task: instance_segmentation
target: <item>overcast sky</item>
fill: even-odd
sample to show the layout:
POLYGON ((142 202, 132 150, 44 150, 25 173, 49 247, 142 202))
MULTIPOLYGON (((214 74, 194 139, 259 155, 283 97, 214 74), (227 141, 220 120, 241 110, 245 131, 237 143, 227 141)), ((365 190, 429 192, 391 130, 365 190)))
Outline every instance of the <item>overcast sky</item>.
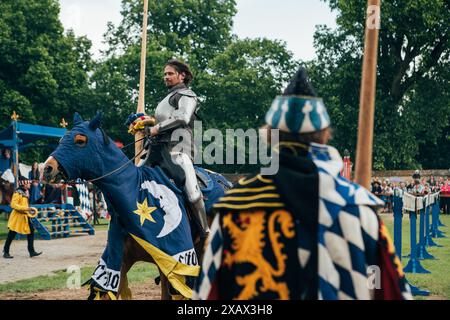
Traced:
MULTIPOLYGON (((237 14, 234 19, 233 33, 237 34, 240 38, 248 37, 252 38, 259 37, 265 37, 271 39, 278 39, 286 41, 288 49, 292 52, 297 59, 308 60, 316 57, 313 45, 313 36, 316 24, 325 24, 332 28, 336 27, 335 16, 324 2, 319 0, 237 0, 237 14)), ((121 6, 121 0, 60 0, 61 6, 61 21, 66 29, 72 28, 77 36, 86 35, 93 43, 92 53, 99 58, 99 49, 106 48, 102 42, 108 20, 117 25, 121 20, 120 10, 121 6)))

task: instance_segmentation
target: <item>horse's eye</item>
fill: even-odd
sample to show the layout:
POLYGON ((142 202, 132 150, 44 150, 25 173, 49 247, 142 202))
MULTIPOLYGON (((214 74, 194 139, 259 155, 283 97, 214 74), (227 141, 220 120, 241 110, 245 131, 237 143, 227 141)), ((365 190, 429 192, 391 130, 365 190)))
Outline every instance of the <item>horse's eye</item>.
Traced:
POLYGON ((79 134, 75 136, 74 141, 76 146, 81 147, 85 147, 87 143, 87 137, 83 135, 79 134))

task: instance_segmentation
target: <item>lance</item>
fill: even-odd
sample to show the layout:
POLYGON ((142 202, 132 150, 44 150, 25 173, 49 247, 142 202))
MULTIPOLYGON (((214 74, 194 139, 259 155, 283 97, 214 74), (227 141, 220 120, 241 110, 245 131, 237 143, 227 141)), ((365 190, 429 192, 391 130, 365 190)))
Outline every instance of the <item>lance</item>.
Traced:
POLYGON ((378 54, 378 39, 380 23, 380 0, 368 0, 366 25, 365 30, 364 61, 363 61, 360 97, 360 104, 357 147, 356 156, 355 181, 366 188, 370 188, 370 182, 372 170, 372 158, 373 136, 375 101, 376 85, 377 60, 378 54))
MULTIPOLYGON (((148 0, 144 0, 143 24, 142 31, 141 55, 140 70, 140 74, 139 95, 137 109, 136 113, 145 113, 145 85, 146 65, 147 43, 147 31, 148 9, 148 0)), ((143 138, 144 134, 140 130, 135 136, 135 155, 142 151, 143 145, 143 141, 137 141, 143 138)), ((140 157, 136 157, 135 162, 137 165, 140 160, 140 157)))

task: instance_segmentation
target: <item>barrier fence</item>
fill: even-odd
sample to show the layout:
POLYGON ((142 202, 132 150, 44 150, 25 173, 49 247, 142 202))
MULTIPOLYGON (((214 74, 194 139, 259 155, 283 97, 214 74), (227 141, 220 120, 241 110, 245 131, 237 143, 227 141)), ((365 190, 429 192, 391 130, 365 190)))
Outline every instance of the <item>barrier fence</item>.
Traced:
MULTIPOLYGON (((394 231, 394 245, 397 253, 400 259, 402 258, 402 225, 404 212, 409 214, 410 224, 410 253, 403 258, 410 258, 404 269, 404 273, 423 274, 428 274, 432 273, 421 265, 420 260, 433 259, 436 258, 427 251, 427 247, 443 247, 434 242, 432 238, 442 238, 447 237, 438 228, 443 225, 439 219, 439 208, 440 194, 439 192, 423 196, 416 196, 399 190, 395 190, 393 197, 394 231), (419 215, 419 241, 417 241, 417 219, 419 215), (431 226, 430 223, 430 216, 431 218, 431 226)), ((412 294, 425 296, 429 295, 429 291, 423 290, 415 286, 410 283, 412 294)))

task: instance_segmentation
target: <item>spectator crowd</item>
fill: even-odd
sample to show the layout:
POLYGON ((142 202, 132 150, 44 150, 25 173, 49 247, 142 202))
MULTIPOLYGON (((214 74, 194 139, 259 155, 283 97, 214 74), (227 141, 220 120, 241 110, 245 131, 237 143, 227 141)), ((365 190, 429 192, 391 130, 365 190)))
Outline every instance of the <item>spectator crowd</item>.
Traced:
POLYGON ((450 177, 440 177, 436 178, 432 175, 428 177, 421 177, 420 173, 417 169, 410 179, 391 181, 388 179, 381 179, 378 177, 373 177, 371 183, 371 192, 376 195, 385 202, 385 206, 382 210, 382 212, 392 212, 393 196, 401 196, 405 192, 418 196, 422 196, 440 191, 441 195, 440 207, 443 213, 450 213, 450 206, 449 202, 450 196, 450 177))

